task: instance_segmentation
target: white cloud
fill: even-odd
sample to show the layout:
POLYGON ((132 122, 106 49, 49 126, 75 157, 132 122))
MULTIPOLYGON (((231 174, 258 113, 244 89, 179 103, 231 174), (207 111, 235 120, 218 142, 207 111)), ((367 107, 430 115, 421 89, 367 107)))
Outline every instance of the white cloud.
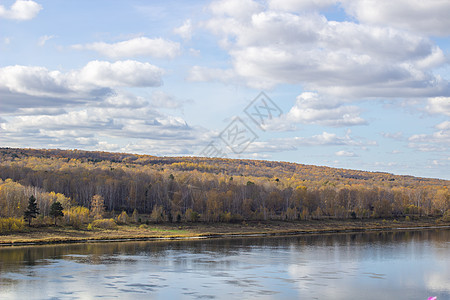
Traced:
POLYGON ((366 124, 366 121, 359 116, 360 112, 359 108, 355 106, 344 106, 335 101, 320 97, 317 93, 309 92, 304 92, 298 96, 295 104, 287 114, 286 119, 288 121, 307 124, 319 124, 329 126, 348 126, 366 124))
POLYGON ((408 146, 419 150, 425 152, 448 152, 450 148, 450 121, 445 121, 435 126, 438 130, 431 134, 415 134, 409 137, 409 142, 408 146))
POLYGON ((342 150, 335 152, 335 155, 345 157, 358 157, 358 155, 353 152, 349 151, 342 150))
POLYGON ((137 108, 144 107, 148 105, 148 101, 146 101, 143 97, 139 97, 132 94, 121 91, 119 92, 116 91, 114 94, 109 95, 106 97, 104 102, 109 106, 114 107, 118 107, 137 108))
POLYGON ((104 61, 91 61, 78 73, 74 74, 80 78, 77 78, 85 84, 90 83, 97 86, 105 87, 128 86, 140 87, 159 86, 162 84, 161 77, 163 70, 148 63, 143 63, 131 60, 127 60, 125 61, 119 61, 112 63, 104 61))
POLYGON ((3 6, 4 5, 0 5, 0 18, 12 19, 21 21, 33 19, 35 17, 36 17, 40 10, 42 10, 42 6, 34 1, 18 0, 8 9, 3 6))
POLYGON ((146 37, 140 37, 112 44, 103 42, 99 42, 83 45, 73 45, 72 48, 80 50, 94 50, 105 56, 113 58, 133 57, 140 56, 150 56, 160 58, 174 58, 180 54, 180 44, 178 43, 160 38, 151 39, 146 37))
POLYGON ((436 97, 432 98, 428 98, 428 104, 426 107, 426 109, 429 113, 434 114, 441 114, 445 115, 450 116, 450 97, 436 97))
POLYGON ((44 107, 40 107, 42 108, 21 108, 13 115, 58 115, 63 114, 68 112, 64 109, 60 108, 44 107))
POLYGON ((152 99, 151 103, 154 107, 161 108, 176 109, 182 107, 182 103, 181 101, 177 101, 174 96, 168 94, 162 91, 154 91, 152 94, 151 99, 152 99))
POLYGON ((330 133, 325 131, 319 134, 308 137, 298 137, 278 138, 267 141, 259 141, 251 143, 245 151, 247 153, 258 152, 273 152, 292 151, 296 150, 300 147, 329 146, 344 146, 365 147, 365 145, 372 145, 372 141, 366 141, 358 140, 351 136, 350 129, 344 136, 340 136, 334 133, 330 133))
POLYGON ((450 132, 447 131, 449 130, 441 130, 429 135, 425 134, 415 134, 411 136, 408 140, 411 142, 435 143, 437 143, 444 142, 450 144, 450 132))
POLYGON ((450 36, 450 20, 449 16, 450 8, 450 1, 430 0, 425 1, 419 0, 398 0, 394 1, 388 0, 363 0, 357 1, 348 0, 342 1, 347 12, 355 16, 360 22, 369 24, 386 25, 405 29, 406 30, 441 36, 450 36))
POLYGON ((183 25, 174 29, 174 33, 180 35, 183 39, 188 40, 190 40, 192 36, 193 27, 190 19, 187 19, 183 24, 183 25))
MULTIPOLYGON (((221 39, 221 44, 231 55, 234 74, 230 71, 230 76, 234 76, 254 88, 270 88, 284 83, 300 84, 309 89, 341 97, 374 97, 433 96, 450 92, 450 86, 447 80, 433 75, 429 70, 434 67, 442 65, 447 61, 441 49, 434 44, 430 39, 414 33, 383 26, 331 21, 318 14, 302 14, 268 9, 264 10, 259 4, 247 1, 248 10, 245 4, 240 12, 235 6, 235 0, 225 5, 223 1, 211 4, 220 8, 212 9, 213 17, 203 25, 221 39)), ((211 78, 209 76, 198 76, 199 80, 211 78)), ((224 76, 213 74, 217 80, 224 76)), ((225 80, 231 80, 226 75, 225 80)))
POLYGON ((325 8, 337 3, 337 0, 305 0, 301 1, 295 0, 269 0, 269 8, 276 10, 289 11, 302 12, 312 10, 316 10, 325 8))
POLYGON ((445 121, 435 126, 438 129, 442 130, 446 130, 450 131, 450 121, 445 121))
POLYGON ((309 138, 295 137, 294 140, 297 145, 306 146, 331 145, 361 145, 361 143, 354 141, 348 134, 344 137, 340 137, 333 133, 329 133, 324 131, 321 135, 315 135, 309 138))
MULTIPOLYGON (((97 97, 101 94, 110 93, 112 87, 118 87, 126 86, 137 87, 152 87, 161 85, 163 70, 148 63, 143 63, 130 60, 113 62, 112 63, 104 61, 92 61, 79 70, 75 70, 65 73, 58 71, 51 71, 43 67, 22 66, 18 65, 0 68, 0 93, 3 93, 5 98, 9 96, 13 100, 18 98, 13 95, 19 94, 37 97, 70 98, 82 99, 87 98, 97 97)), ((36 105, 42 105, 42 103, 36 103, 36 105)))
POLYGON ((43 46, 44 46, 47 41, 54 38, 56 36, 52 35, 43 35, 45 36, 41 36, 38 41, 38 45, 42 47, 43 46))
MULTIPOLYGON (((131 105, 126 105, 126 94, 122 94, 114 98, 119 101, 112 101, 108 98, 97 106, 72 106, 70 110, 52 113, 41 110, 31 110, 32 114, 24 115, 14 115, 8 122, 0 124, 0 141, 2 145, 13 146, 19 141, 26 139, 27 145, 31 147, 44 144, 49 147, 76 148, 82 145, 86 149, 94 150, 99 147, 105 150, 122 150, 126 148, 117 149, 116 145, 137 144, 145 145, 150 143, 158 146, 159 154, 170 153, 186 154, 193 152, 188 149, 200 141, 205 130, 187 125, 185 121, 179 117, 162 114, 147 105, 141 107, 133 104, 137 97, 130 94, 131 105), (175 149, 169 149, 167 145, 173 145, 175 149)), ((147 149, 147 154, 154 149, 147 149)))
POLYGON ((216 1, 210 4, 209 9, 216 15, 227 16, 231 16, 244 21, 250 17, 253 14, 261 10, 262 6, 258 3, 254 1, 250 0, 219 0, 221 1, 216 1))
POLYGON ((403 138, 403 133, 401 132, 390 133, 382 132, 381 134, 383 137, 392 139, 397 140, 402 140, 403 138))

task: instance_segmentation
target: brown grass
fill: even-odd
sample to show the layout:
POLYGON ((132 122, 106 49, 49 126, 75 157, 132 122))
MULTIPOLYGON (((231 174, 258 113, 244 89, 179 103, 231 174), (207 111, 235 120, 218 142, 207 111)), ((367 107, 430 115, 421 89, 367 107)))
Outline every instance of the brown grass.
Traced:
POLYGON ((204 237, 202 238, 260 235, 283 235, 359 231, 382 230, 395 230, 404 228, 449 227, 450 222, 440 222, 434 219, 422 219, 417 221, 369 220, 321 220, 286 222, 281 221, 253 222, 245 222, 237 224, 221 223, 212 223, 208 224, 202 223, 161 224, 141 225, 127 225, 119 226, 115 229, 99 229, 89 230, 85 229, 77 230, 70 227, 52 227, 30 228, 25 232, 0 235, 0 245, 42 244, 84 242, 91 241, 138 240, 169 238, 167 239, 204 237))

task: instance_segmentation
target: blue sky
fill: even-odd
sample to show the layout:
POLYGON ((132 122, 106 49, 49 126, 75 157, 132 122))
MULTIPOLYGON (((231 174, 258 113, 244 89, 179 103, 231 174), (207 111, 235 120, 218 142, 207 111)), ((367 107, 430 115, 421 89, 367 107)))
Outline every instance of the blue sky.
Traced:
POLYGON ((299 163, 450 179, 450 70, 449 66, 450 34, 450 2, 442 1, 296 0, 260 1, 241 0, 219 1, 0 1, 0 144, 5 147, 53 148, 116 151, 166 156, 183 155, 202 155, 287 161, 299 163))

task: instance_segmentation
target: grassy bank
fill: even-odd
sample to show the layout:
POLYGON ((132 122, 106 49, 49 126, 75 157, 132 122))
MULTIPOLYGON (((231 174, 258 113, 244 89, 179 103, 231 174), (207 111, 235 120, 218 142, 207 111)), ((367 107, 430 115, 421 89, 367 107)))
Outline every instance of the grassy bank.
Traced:
POLYGON ((92 230, 82 229, 75 229, 71 227, 52 227, 28 228, 23 232, 0 235, 0 245, 6 246, 11 245, 38 244, 67 243, 97 241, 144 240, 167 238, 167 239, 188 238, 208 238, 241 236, 264 235, 272 236, 279 235, 307 234, 320 233, 345 232, 352 231, 359 232, 377 230, 394 230, 435 227, 450 227, 450 222, 444 222, 433 219, 422 219, 413 221, 379 220, 321 220, 290 222, 277 221, 238 223, 240 224, 216 223, 152 224, 148 225, 125 225, 119 226, 115 229, 96 229, 92 230))

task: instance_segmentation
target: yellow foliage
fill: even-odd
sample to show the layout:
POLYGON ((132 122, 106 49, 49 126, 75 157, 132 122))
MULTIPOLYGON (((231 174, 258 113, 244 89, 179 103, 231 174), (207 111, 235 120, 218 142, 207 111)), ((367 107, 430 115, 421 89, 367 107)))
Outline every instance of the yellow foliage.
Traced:
POLYGON ((113 219, 97 219, 99 220, 94 220, 92 223, 92 227, 95 227, 105 229, 113 229, 117 228, 117 225, 113 219))
POLYGON ((126 212, 125 211, 121 211, 123 212, 116 218, 118 223, 121 224, 127 224, 129 222, 129 218, 126 212))
POLYGON ((66 223, 75 227, 80 227, 82 223, 87 223, 89 220, 89 211, 87 208, 80 206, 75 206, 77 207, 72 207, 66 210, 63 210, 64 216, 66 223))
POLYGON ((0 233, 15 232, 23 230, 25 225, 23 219, 15 218, 0 218, 0 233))

